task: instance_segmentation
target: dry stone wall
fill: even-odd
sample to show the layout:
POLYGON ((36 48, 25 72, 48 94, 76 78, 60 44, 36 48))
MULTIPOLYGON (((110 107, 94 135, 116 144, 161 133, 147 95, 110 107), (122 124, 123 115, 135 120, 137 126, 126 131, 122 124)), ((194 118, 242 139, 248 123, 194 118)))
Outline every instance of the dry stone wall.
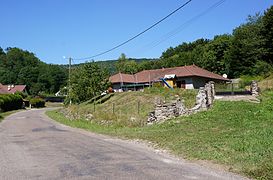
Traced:
POLYGON ((252 96, 258 96, 259 94, 259 89, 257 81, 252 81, 251 84, 251 92, 252 96))
POLYGON ((205 85, 205 87, 200 88, 196 97, 196 103, 194 107, 190 109, 187 109, 184 104, 183 100, 179 98, 175 99, 177 100, 169 103, 165 103, 158 100, 155 104, 155 110, 149 114, 149 116, 147 122, 149 124, 164 122, 165 120, 180 116, 187 115, 189 115, 197 112, 206 110, 211 107, 212 107, 214 100, 215 95, 214 82, 211 81, 205 85))

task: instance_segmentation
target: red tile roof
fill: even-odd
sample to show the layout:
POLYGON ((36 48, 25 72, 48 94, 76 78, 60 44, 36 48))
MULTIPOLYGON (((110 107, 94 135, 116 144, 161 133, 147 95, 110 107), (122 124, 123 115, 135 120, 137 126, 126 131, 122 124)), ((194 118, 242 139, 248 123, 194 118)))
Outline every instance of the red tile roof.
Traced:
POLYGON ((18 91, 19 92, 23 92, 25 90, 26 86, 27 85, 14 85, 13 87, 10 85, 2 85, 0 82, 0 94, 12 94, 18 91))
POLYGON ((0 94, 8 94, 8 92, 6 88, 0 83, 0 94))
POLYGON ((216 80, 228 81, 228 79, 223 77, 220 75, 211 72, 201 68, 195 65, 190 65, 192 66, 186 66, 170 68, 157 69, 153 70, 145 70, 137 73, 133 75, 124 74, 120 73, 114 75, 110 77, 110 82, 113 83, 127 82, 128 83, 144 83, 156 81, 160 80, 160 78, 164 78, 165 75, 170 74, 175 74, 177 78, 178 77, 188 77, 192 76, 203 77, 216 80))
POLYGON ((134 75, 119 73, 117 74, 116 74, 110 77, 110 82, 113 83, 121 83, 119 82, 128 83, 135 83, 135 80, 134 75))

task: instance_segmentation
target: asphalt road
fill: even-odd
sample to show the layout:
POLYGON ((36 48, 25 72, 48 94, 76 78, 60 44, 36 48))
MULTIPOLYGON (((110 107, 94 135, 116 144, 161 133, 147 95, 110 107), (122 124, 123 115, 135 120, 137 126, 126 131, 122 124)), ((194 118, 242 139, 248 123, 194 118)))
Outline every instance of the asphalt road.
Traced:
POLYGON ((45 109, 39 110, 30 110, 16 113, 8 117, 0 123, 0 180, 25 179, 87 179, 165 179, 243 179, 242 177, 234 174, 188 162, 184 160, 180 160, 163 153, 158 153, 154 150, 143 144, 130 141, 127 141, 96 134, 58 124, 44 115, 45 109))

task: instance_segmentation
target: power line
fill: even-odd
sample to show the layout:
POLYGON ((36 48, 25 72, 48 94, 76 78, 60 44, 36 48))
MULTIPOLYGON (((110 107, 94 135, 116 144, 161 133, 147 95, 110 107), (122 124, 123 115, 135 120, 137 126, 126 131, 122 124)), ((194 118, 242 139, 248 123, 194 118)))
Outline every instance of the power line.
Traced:
POLYGON ((174 36, 179 33, 184 29, 190 25, 195 21, 208 13, 222 4, 227 0, 221 0, 219 1, 218 1, 208 8, 199 14, 190 19, 175 29, 171 31, 163 36, 162 36, 160 40, 153 41, 153 42, 149 44, 142 48, 145 49, 146 51, 148 50, 147 48, 151 49, 157 46, 163 42, 174 36))
POLYGON ((112 48, 103 52, 97 54, 89 57, 81 58, 72 58, 75 60, 84 60, 91 59, 95 57, 97 57, 112 51, 128 43, 138 37, 145 33, 159 24, 165 20, 178 11, 184 7, 192 1, 193 0, 189 0, 183 4, 163 18, 158 21, 146 29, 134 36, 127 40, 112 48))

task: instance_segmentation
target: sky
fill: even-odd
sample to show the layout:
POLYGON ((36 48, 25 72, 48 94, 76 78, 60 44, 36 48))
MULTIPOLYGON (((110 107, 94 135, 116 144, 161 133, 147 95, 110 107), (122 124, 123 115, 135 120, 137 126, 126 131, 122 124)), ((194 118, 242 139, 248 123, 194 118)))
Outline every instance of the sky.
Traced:
MULTIPOLYGON (((47 63, 58 64, 68 64, 67 57, 73 57, 73 63, 81 63, 87 60, 77 60, 95 55, 108 50, 131 38, 149 27, 186 2, 188 0, 136 0, 132 1, 124 0, 23 0, 0 0, 0 13, 1 17, 0 34, 0 45, 4 50, 8 47, 17 47, 32 52, 41 60, 47 63)), ((130 58, 156 58, 160 57, 163 51, 170 47, 174 47, 184 42, 191 42, 200 38, 212 39, 216 35, 224 34, 226 33, 231 34, 233 29, 237 27, 246 21, 248 15, 254 15, 259 12, 263 13, 268 8, 273 5, 273 0, 226 0, 218 6, 214 8, 209 7, 223 1, 217 0, 192 0, 189 4, 156 26, 139 37, 121 47, 103 55, 93 58, 94 61, 109 60, 117 59, 123 53, 130 58)))

